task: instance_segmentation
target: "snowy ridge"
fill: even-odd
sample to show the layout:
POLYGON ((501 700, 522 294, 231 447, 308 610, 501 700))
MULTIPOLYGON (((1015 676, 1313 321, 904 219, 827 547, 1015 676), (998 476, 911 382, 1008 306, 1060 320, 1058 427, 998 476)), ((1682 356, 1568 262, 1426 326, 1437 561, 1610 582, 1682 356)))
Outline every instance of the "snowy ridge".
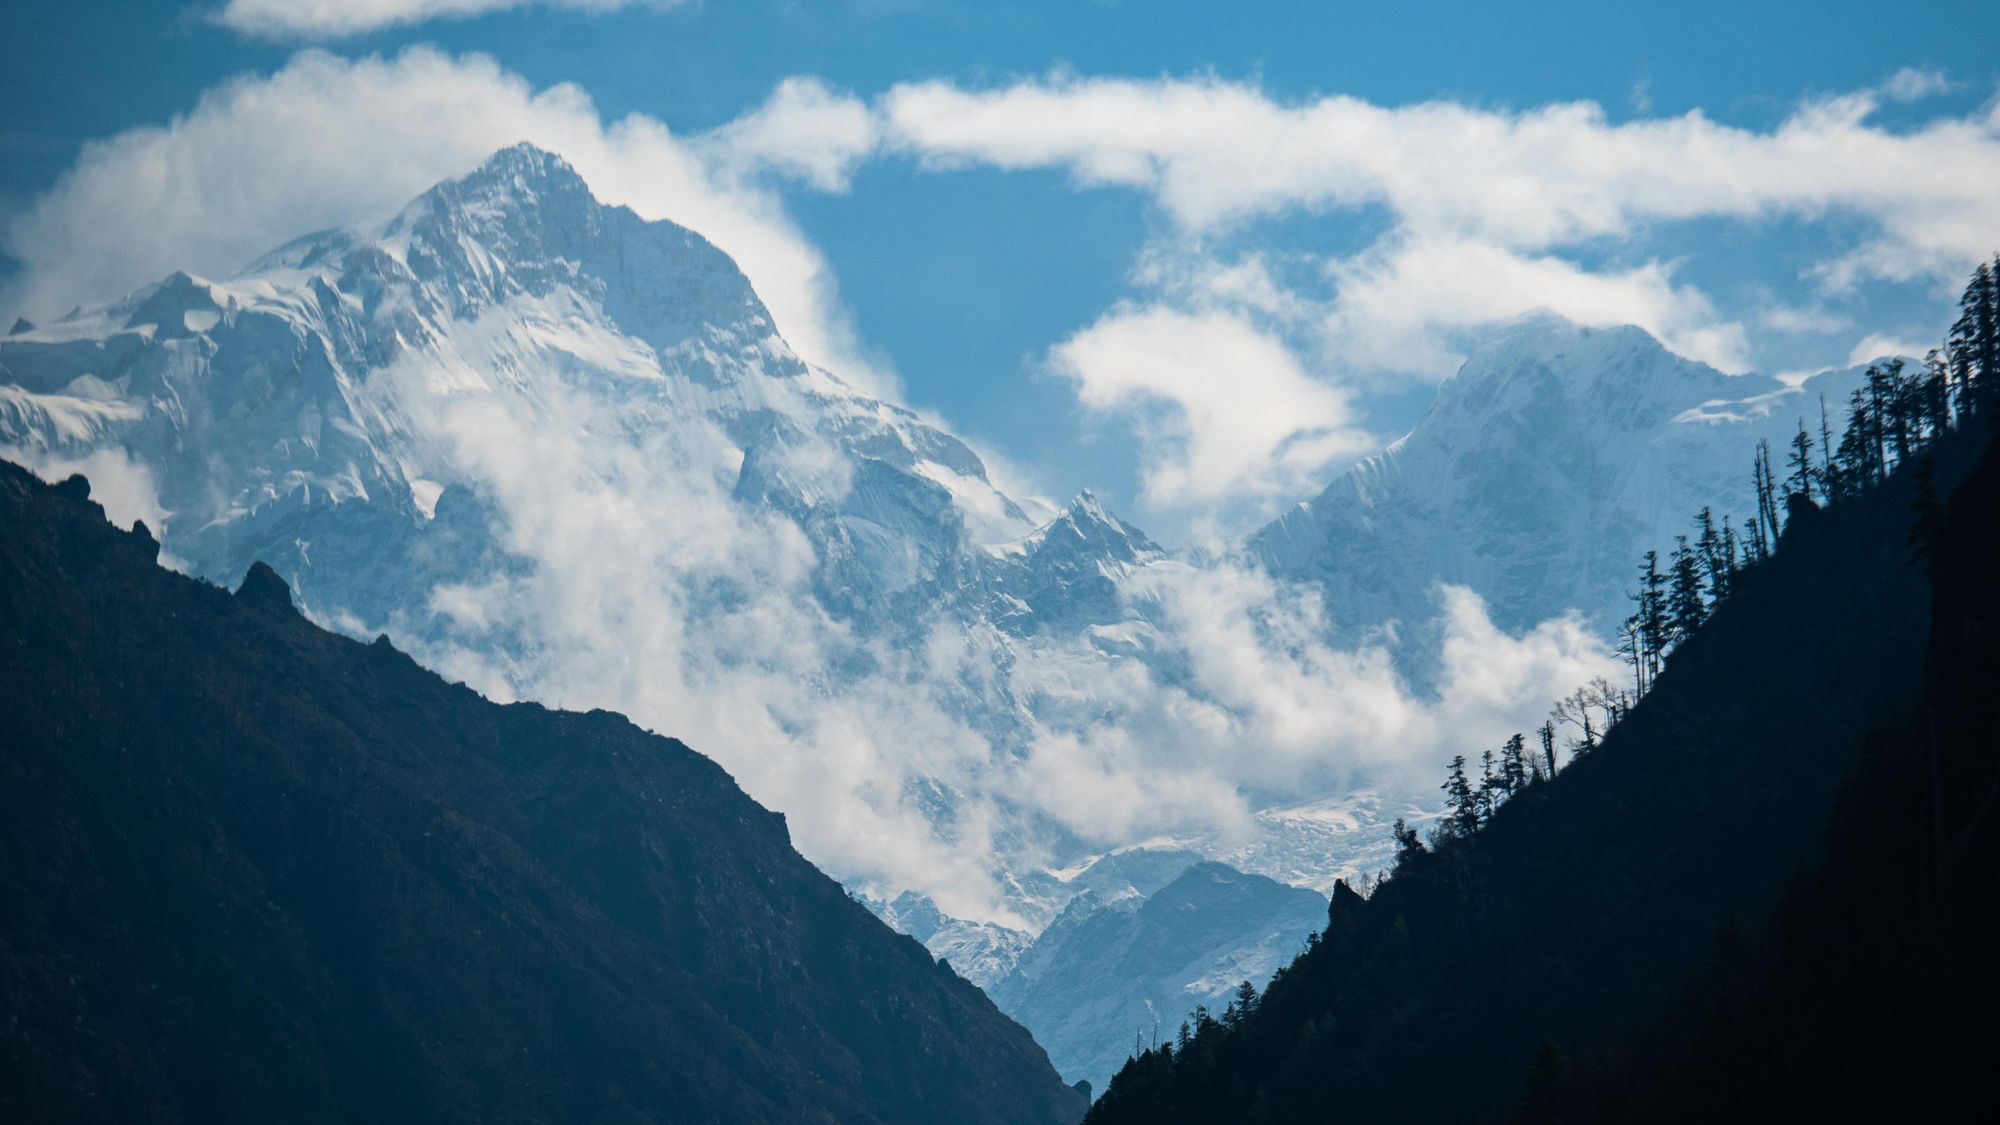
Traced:
POLYGON ((1409 434, 1261 530, 1249 542, 1250 553, 1274 574, 1320 585, 1340 623, 1349 627, 1425 619, 1425 589, 1409 575, 1467 585, 1485 598, 1496 624, 1515 630, 1575 607, 1607 634, 1627 612, 1625 594, 1641 552, 1668 548, 1703 504, 1739 517, 1750 510, 1750 456, 1759 436, 1781 449, 1803 416, 1816 439, 1821 394, 1837 412, 1860 376, 1854 372, 1827 372, 1793 387, 1762 376, 1729 376, 1671 353, 1640 328, 1587 328, 1540 316, 1523 322, 1474 351, 1409 434))

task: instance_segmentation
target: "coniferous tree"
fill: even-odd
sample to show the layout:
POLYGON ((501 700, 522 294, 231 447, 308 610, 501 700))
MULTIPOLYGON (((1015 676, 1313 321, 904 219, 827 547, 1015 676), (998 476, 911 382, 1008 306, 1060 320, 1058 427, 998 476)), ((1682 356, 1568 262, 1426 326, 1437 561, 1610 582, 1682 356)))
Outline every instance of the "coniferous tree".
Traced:
POLYGON ((1802 495, 1811 500, 1814 493, 1814 480, 1817 474, 1812 461, 1813 442, 1807 431, 1803 417, 1800 417, 1798 430, 1790 444, 1791 450, 1787 461, 1792 471, 1786 482, 1787 495, 1802 495))
POLYGON ((1466 761, 1464 755, 1456 755, 1451 761, 1447 778, 1440 788, 1445 792, 1446 806, 1445 818, 1439 829, 1440 836, 1447 839, 1470 836, 1478 827, 1479 817, 1477 797, 1466 771, 1466 761))
POLYGON ((1760 558, 1768 555, 1781 528, 1778 512, 1777 488, 1771 464, 1769 440, 1760 439, 1754 455, 1753 470, 1760 523, 1760 558))
POLYGON ((1874 426, 1874 440, 1878 479, 1886 474, 1893 452, 1895 461, 1899 463, 1909 455, 1911 440, 1910 426, 1914 400, 1904 374, 1905 363, 1899 357, 1868 369, 1868 393, 1874 426))
POLYGON ((1843 434, 1837 454, 1844 497, 1855 495, 1875 480, 1876 464, 1871 452, 1872 447, 1870 409, 1865 392, 1858 388, 1850 396, 1849 422, 1843 434))
POLYGON ((1516 732, 1505 742, 1501 755, 1500 779, 1502 792, 1510 797, 1526 788, 1528 781, 1528 766, 1525 740, 1522 734, 1516 732))
POLYGON ((1555 745, 1556 729, 1553 720, 1544 722, 1537 730, 1547 777, 1553 778, 1557 772, 1555 745))
POLYGON ((1820 414, 1820 448, 1822 460, 1820 474, 1823 489, 1830 502, 1835 493, 1836 485, 1835 475, 1836 471, 1833 459, 1835 446, 1830 425, 1830 417, 1825 397, 1823 393, 1819 396, 1820 414))
POLYGON ((1938 349, 1932 349, 1927 353, 1921 391, 1921 408, 1924 427, 1930 439, 1934 441, 1948 430, 1951 422, 1947 367, 1944 357, 1938 349))
POLYGON ((1224 1026, 1235 1028, 1255 1013, 1259 1003, 1258 990, 1246 979, 1241 982, 1234 992, 1223 1017, 1224 1026))
POLYGON ((1641 565, 1640 590, 1631 597, 1637 603, 1633 621, 1643 673, 1644 684, 1648 687, 1658 672, 1669 640, 1669 618, 1666 592, 1667 576, 1660 570, 1657 551, 1648 550, 1641 565))
POLYGON ((1975 270, 1961 298, 1961 315, 1953 325, 1947 347, 1952 354, 1952 365, 1957 369, 1961 393, 1960 414, 1967 417, 1985 411, 1989 404, 1985 401, 1993 393, 1996 374, 2000 374, 2000 257, 1992 264, 1981 263, 1975 270))
POLYGON ((1733 582, 1735 573, 1738 568, 1738 542, 1736 534, 1730 524, 1730 518, 1726 513, 1723 519, 1723 553, 1726 566, 1727 578, 1725 589, 1733 582))
POLYGON ((1671 558, 1666 612, 1667 619, 1666 634, 1676 646, 1698 629, 1706 615, 1702 568, 1685 535, 1676 537, 1676 546, 1671 558))
POLYGON ((1866 382, 1863 390, 1869 407, 1864 416, 1868 420, 1867 439, 1867 452, 1871 459, 1870 481, 1879 481, 1886 473, 1888 458, 1888 431, 1891 423, 1887 415, 1890 405, 1889 383, 1882 365, 1872 363, 1866 371, 1866 382))
POLYGON ((1726 558, 1724 539, 1714 520, 1711 509, 1704 505, 1696 519, 1698 534, 1696 545, 1705 571, 1711 601, 1719 603, 1726 594, 1730 568, 1729 562, 1726 558))
POLYGON ((1495 755, 1492 750, 1482 752, 1482 771, 1480 784, 1475 794, 1475 807, 1479 822, 1483 825, 1490 817, 1502 798, 1499 786, 1499 779, 1495 769, 1495 755))

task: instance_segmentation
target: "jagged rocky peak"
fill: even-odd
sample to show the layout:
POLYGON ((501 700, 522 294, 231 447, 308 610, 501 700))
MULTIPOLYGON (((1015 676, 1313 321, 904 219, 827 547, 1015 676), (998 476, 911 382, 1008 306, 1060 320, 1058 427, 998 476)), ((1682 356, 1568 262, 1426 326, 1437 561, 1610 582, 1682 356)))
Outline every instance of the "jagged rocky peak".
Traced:
POLYGON ((776 333, 768 313, 734 260, 702 236, 668 220, 645 221, 629 208, 601 203, 578 172, 562 157, 525 143, 500 151, 466 176, 439 184, 412 203, 383 229, 381 240, 420 280, 442 275, 483 288, 496 300, 516 290, 539 296, 562 283, 579 283, 596 292, 615 321, 656 347, 670 348, 709 329, 734 330, 755 341, 776 333))
POLYGON ((1056 519, 1042 531, 1040 537, 1042 548, 1056 547, 1101 552, 1122 562, 1131 563, 1144 556, 1161 554, 1161 549, 1142 532, 1121 520, 1107 509, 1090 490, 1086 489, 1078 494, 1056 519))

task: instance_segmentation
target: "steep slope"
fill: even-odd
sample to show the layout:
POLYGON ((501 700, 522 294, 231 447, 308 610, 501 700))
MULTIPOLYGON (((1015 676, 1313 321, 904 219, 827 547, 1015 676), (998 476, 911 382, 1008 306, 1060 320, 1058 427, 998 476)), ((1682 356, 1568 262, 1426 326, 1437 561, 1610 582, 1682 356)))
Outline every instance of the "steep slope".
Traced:
POLYGON ((1485 598, 1495 623, 1516 630, 1572 609, 1582 610, 1606 636, 1625 615, 1633 563, 1646 549, 1668 547, 1698 508, 1712 504, 1718 513, 1750 511, 1750 456, 1758 436, 1769 436, 1778 459, 1803 415, 1817 442, 1821 394, 1837 416, 1858 376, 1852 372, 1825 372, 1796 389, 1758 376, 1732 377, 1672 354, 1639 328, 1586 328, 1538 317, 1497 336, 1472 354, 1409 435, 1337 479, 1321 493, 1252 536, 1248 550, 1273 573, 1322 586, 1337 620, 1349 626, 1428 620, 1430 582, 1466 584, 1485 598))
POLYGON ((1906 724, 1871 733, 1839 798, 1820 865, 1792 883, 1767 929, 1718 946, 1711 964, 1681 992, 1664 1017, 1576 1053, 1567 1066, 1542 1076, 1521 1117, 1536 1122, 1562 1116, 1662 1122, 1748 1117, 1830 1120, 1949 1119, 1984 1101, 1999 1040, 1989 1014, 2000 1001, 2000 970, 1991 953, 2000 946, 2000 781, 2000 704, 1992 690, 2000 664, 1992 639, 2000 633, 2000 459, 1990 451, 1981 469, 1959 489, 1930 546, 1931 627, 1921 704, 1906 724))
MULTIPOLYGON (((1156 1053, 1127 1068, 1093 1111, 1091 1121, 1451 1120, 1501 1116, 1516 1107, 1532 1071, 1674 1006, 1685 982, 1742 932, 1762 926, 1790 880, 1820 859, 1825 831, 1867 732, 1901 726, 1919 709, 1926 637, 1959 624, 1944 605, 1934 622, 1924 567, 1912 562, 1909 535, 1921 475, 1911 465, 1860 498, 1828 509, 1796 509, 1776 558, 1741 572, 1729 600, 1674 655, 1650 694, 1588 755, 1508 801, 1475 836, 1414 858, 1368 900, 1337 888, 1322 942, 1277 977, 1256 1013, 1235 1032, 1214 1032, 1174 1059, 1156 1053)), ((1978 544, 1991 535, 1938 535, 1936 567, 1980 584, 1990 602, 1996 572, 1978 544)), ((1966 476, 1988 436, 1952 433, 1934 450, 1935 482, 1945 492, 1966 476)), ((1996 516, 1987 500, 1955 504, 1950 523, 1988 528, 1996 516)), ((1990 896, 1991 869, 1973 877, 1990 896)), ((1991 497, 1991 480, 1966 495, 1991 497)), ((1989 455, 1981 478, 2000 471, 1989 455)))
POLYGON ((321 631, 297 615, 282 579, 259 565, 232 594, 158 569, 151 535, 111 529, 80 478, 54 488, 0 465, 0 675, 9 703, 0 762, 0 993, 9 1016, 0 1032, 0 1112, 13 1121, 577 1120, 911 1122, 1072 1120, 1083 1108, 1026 1033, 908 938, 893 934, 790 848, 783 819, 754 804, 714 763, 613 716, 496 705, 417 667, 383 640, 369 646, 321 631))

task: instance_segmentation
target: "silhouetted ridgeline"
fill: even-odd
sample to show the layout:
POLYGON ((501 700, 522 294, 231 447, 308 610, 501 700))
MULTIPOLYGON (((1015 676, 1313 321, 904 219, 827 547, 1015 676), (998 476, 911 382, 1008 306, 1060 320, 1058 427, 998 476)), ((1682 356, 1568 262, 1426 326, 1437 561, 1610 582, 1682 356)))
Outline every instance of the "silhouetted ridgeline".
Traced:
POLYGON ((1989 417, 1979 417, 1829 509, 1796 503, 1774 554, 1734 573, 1729 596, 1674 650, 1643 698, 1589 753, 1498 806, 1477 830, 1410 853, 1368 900, 1339 887, 1323 938, 1232 1018, 1130 1062, 1092 1112, 1090 1122, 1723 1119, 1918 1115, 1984 1074, 1994 1056, 1996 812, 1994 676, 2000 463, 1988 453, 1989 417))
POLYGON ((424 671, 383 641, 368 646, 321 631, 294 613, 284 583, 260 566, 235 594, 157 569, 151 537, 110 528, 78 479, 54 488, 0 463, 0 679, 6 698, 0 778, 0 1119, 12 1121, 312 1121, 1067 1122, 1084 1109, 1027 1034, 910 939, 894 934, 791 849, 781 818, 754 804, 714 763, 614 716, 497 705, 424 671))

